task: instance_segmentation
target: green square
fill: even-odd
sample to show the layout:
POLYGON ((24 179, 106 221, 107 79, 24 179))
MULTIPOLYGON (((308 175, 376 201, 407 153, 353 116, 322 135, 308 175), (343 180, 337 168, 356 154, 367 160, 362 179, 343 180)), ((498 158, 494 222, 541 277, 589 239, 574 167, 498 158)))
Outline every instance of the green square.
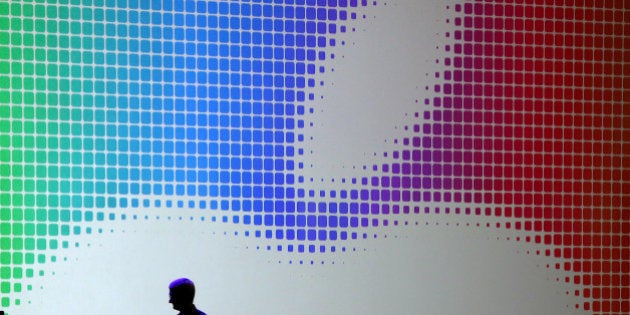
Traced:
MULTIPOLYGON (((70 41, 68 36, 60 36, 59 39, 59 47, 62 48, 69 48, 70 42, 70 41)), ((67 32, 68 26, 65 22, 61 24, 60 29, 62 34, 66 34, 67 32)), ((68 53, 67 51, 65 52, 61 52, 62 56, 66 57, 61 59, 62 62, 68 62, 68 53)))
MULTIPOLYGON (((24 235, 29 236, 33 236, 35 233, 35 225, 31 223, 29 223, 24 225, 24 235)), ((34 240, 31 238, 26 238, 25 242, 26 248, 27 249, 29 249, 29 245, 31 245, 31 243, 29 243, 29 240, 34 240)))
MULTIPOLYGON (((31 236, 35 235, 35 224, 32 223, 28 223, 24 225, 24 235, 31 236)), ((29 244, 28 240, 33 238, 27 238, 27 239, 26 243, 27 249, 29 244)))
POLYGON ((9 104, 10 102, 10 93, 7 91, 0 91, 0 104, 9 104))
MULTIPOLYGON (((46 65, 42 63, 40 64, 36 64, 35 67, 35 73, 37 76, 44 77, 47 75, 46 72, 46 65)), ((45 53, 43 57, 44 60, 40 60, 42 61, 45 61, 45 53)), ((42 78, 41 80, 45 82, 44 78, 43 80, 42 78)), ((39 51, 37 53, 39 56, 39 51)), ((39 78, 38 80, 40 80, 39 78)), ((45 89, 45 86, 44 87, 45 89)))
POLYGON ((10 11, 9 10, 9 3, 0 3, 0 15, 5 16, 3 15, 8 15, 10 11))
POLYGON ((13 208, 12 216, 15 221, 19 221, 23 220, 23 210, 20 208, 15 208, 14 210, 13 208))
MULTIPOLYGON (((4 115, 3 114, 3 110, 4 109, 0 108, 0 118, 3 117, 9 117, 8 115, 4 116, 6 113, 10 112, 13 119, 19 120, 23 118, 23 107, 19 106, 14 106, 8 107, 9 106, 2 108, 6 109, 4 115)), ((22 125, 22 123, 18 121, 15 121, 16 124, 22 125)), ((15 129, 14 132, 16 132, 15 129)))
MULTIPOLYGON (((45 120, 47 117, 47 110, 45 107, 41 106, 35 108, 35 118, 38 120, 45 120)), ((45 124, 43 123, 37 123, 40 124, 45 128, 45 124)), ((38 129, 38 132, 41 132, 45 133, 45 130, 39 131, 38 129)), ((45 82, 44 80, 42 84, 45 86, 45 82)), ((38 85, 40 84, 39 82, 38 85)))
POLYGON ((52 19, 56 19, 57 17, 57 6, 52 6, 52 5, 48 7, 47 18, 52 19))
MULTIPOLYGON (((0 147, 9 148, 11 143, 11 141, 10 136, 6 135, 0 135, 0 147)), ((10 162, 10 151, 6 150, 0 150, 0 161, 6 162, 10 162)))
POLYGON ((52 48, 56 48, 58 45, 58 37, 55 35, 51 35, 50 33, 47 37, 47 43, 48 47, 52 48))
MULTIPOLYGON (((22 49, 19 47, 13 47, 11 50, 11 60, 14 61, 21 61, 22 59, 22 49)), ((12 45, 21 45, 21 43, 12 43, 12 45)))
MULTIPOLYGON (((70 81, 66 79, 62 79, 60 80, 59 81, 59 91, 66 92, 70 91, 70 81)), ((64 76, 63 73, 61 76, 65 77, 68 75, 64 76)))
POLYGON ((58 95, 56 94, 48 94, 48 101, 47 101, 49 105, 53 106, 57 106, 59 103, 58 95))
POLYGON ((59 147, 64 150, 72 148, 70 146, 70 138, 61 138, 59 147))
POLYGON ((48 200, 47 196, 42 194, 43 195, 37 195, 36 198, 36 205, 39 207, 47 207, 48 205, 48 200))
POLYGON ((37 241, 37 249, 40 250, 46 250, 47 248, 47 243, 45 238, 38 238, 37 241))
MULTIPOLYGON (((12 16, 17 16, 22 15, 22 8, 20 4, 12 4, 11 7, 11 11, 10 11, 12 16)), ((9 12, 7 11, 1 10, 5 8, 0 8, 0 12, 9 12)), ((8 11, 8 8, 7 9, 8 11)))
MULTIPOLYGON (((48 69, 48 76, 57 77, 59 72, 59 66, 56 64, 49 64, 48 69)), ((52 60, 53 58, 56 63, 57 56, 56 53, 51 57, 49 55, 49 62, 51 58, 52 60)), ((49 79, 49 82, 53 81, 57 81, 56 77, 55 79, 49 79)))
MULTIPOLYGON (((46 30, 46 23, 44 20, 38 19, 36 19, 34 24, 35 26, 35 31, 40 34, 45 34, 46 30)), ((42 37, 43 39, 43 36, 42 37)))
POLYGON ((46 79, 40 78, 39 78, 35 80, 36 88, 36 90, 41 91, 45 91, 46 89, 46 79))
POLYGON ((71 98, 69 94, 65 93, 61 93, 59 96, 59 101, 60 105, 65 106, 69 105, 70 103, 70 98, 71 98))
MULTIPOLYGON (((48 123, 46 128, 50 136, 47 141, 47 147, 50 149, 54 149, 58 148, 58 138, 56 137, 58 133, 58 124, 53 121, 52 121, 48 123)), ((52 153, 57 154, 57 152, 52 152, 52 150, 49 154, 49 159, 52 153)), ((49 163, 53 163, 50 160, 49 163)))
MULTIPOLYGON (((94 24, 90 23, 83 23, 83 35, 92 35, 92 28, 94 24)), ((88 48, 91 49, 92 47, 92 38, 88 37, 84 37, 83 40, 84 48, 88 48)))
POLYGON ((75 20, 80 20, 81 18, 81 9, 78 7, 72 7, 70 13, 71 18, 75 20))
POLYGON ((21 252, 14 252, 13 255, 13 263, 17 265, 19 265, 23 264, 24 260, 23 253, 21 252))
POLYGON ((3 177, 7 177, 11 176, 11 165, 7 164, 0 164, 0 176, 3 177))
MULTIPOLYGON (((0 274, 2 279, 11 279, 11 269, 8 267, 3 267, 1 268, 0 269, 0 274)), ((0 292, 7 294, 11 292, 10 286, 10 282, 6 281, 2 281, 0 284, 0 292)))
MULTIPOLYGON (((23 72, 22 62, 12 62, 10 66, 10 71, 12 75, 17 76, 22 74, 23 72)), ((2 48, 1 46, 0 49, 0 54, 3 53, 2 48)), ((7 57, 8 55, 8 50, 7 52, 7 57)))
POLYGON ((12 246, 13 249, 16 250, 22 250, 23 248, 24 242, 23 238, 19 237, 15 237, 11 240, 13 241, 12 246))
MULTIPOLYGON (((22 37, 20 34, 14 33, 12 34, 11 35, 11 44, 15 46, 19 46, 22 45, 22 37)), ((21 50, 18 48, 16 53, 13 53, 14 56, 13 59, 18 59, 14 57, 17 56, 21 56, 21 50), (17 53, 18 52, 20 53, 17 53)))
POLYGON ((45 18, 46 16, 46 6, 42 5, 36 5, 35 8, 35 16, 39 18, 45 18))
POLYGON ((13 228, 13 235, 23 235, 24 233, 24 227, 22 223, 13 223, 12 230, 13 228))
MULTIPOLYGON (((34 29, 34 21, 31 19, 22 19, 22 26, 24 31, 28 32, 32 32, 34 29)), ((33 43, 33 36, 30 34, 23 34, 24 36, 29 35, 30 41, 31 41, 30 44, 26 44, 28 45, 32 45, 33 43)), ((27 43, 25 37, 25 43, 27 43)))
MULTIPOLYGON (((23 34, 22 37, 23 45, 26 46, 33 46, 35 42, 34 37, 32 34, 23 34)), ((31 49, 26 47, 22 50, 25 51, 31 49)), ((26 59, 26 56, 24 56, 24 59, 26 59)), ((29 59, 27 60, 31 60, 33 59, 29 59)))
MULTIPOLYGON (((53 63, 58 61, 58 52, 55 50, 51 50, 53 49, 47 51, 47 61, 53 63)), ((54 71, 56 72, 54 73, 50 73, 51 70, 53 70, 52 67, 57 68, 57 65, 55 64, 49 64, 48 67, 48 76, 56 76, 57 74, 57 72, 55 68, 54 71)))
MULTIPOLYGON (((18 18, 15 18, 11 19, 11 30, 14 31, 21 31, 22 29, 22 20, 18 18)), ((1 29, 6 29, 2 26, 4 26, 3 20, 5 20, 5 18, 1 18, 0 21, 0 27, 2 27, 1 29)))
MULTIPOLYGON (((34 206, 35 202, 35 200, 34 195, 30 194, 26 195, 25 194, 24 203, 27 206, 34 206)), ((35 182, 30 180, 26 181, 25 182, 25 191, 30 192, 34 192, 35 182)))
POLYGON ((0 77, 0 89, 8 89, 12 87, 13 85, 13 88, 20 89, 21 87, 21 79, 18 77, 14 77, 12 81, 8 76, 4 76, 0 77))
POLYGON ((34 262, 34 254, 32 253, 26 253, 25 256, 25 260, 26 264, 33 264, 34 262))
POLYGON ((11 254, 6 252, 2 252, 4 253, 0 253, 0 265, 9 265, 11 262, 11 254))
MULTIPOLYGON (((10 136, 6 135, 0 135, 0 147, 8 148, 9 147, 10 147, 11 140, 10 142, 10 136)), ((0 150, 0 160, 3 161, 10 162, 10 151, 6 150, 0 150)))
MULTIPOLYGON (((46 149, 46 145, 47 141, 46 142, 46 137, 42 136, 38 136, 37 138, 36 136, 36 147, 39 149, 46 149)), ((42 126, 40 122, 37 125, 37 132, 41 134, 42 132, 45 133, 45 126, 42 126)), ((38 154, 37 161, 39 163, 45 163, 45 159, 40 159, 39 155, 38 154)))
MULTIPOLYGON (((19 123, 17 122, 13 124, 13 128, 15 136, 12 136, 12 145, 15 149, 22 148, 23 146, 23 138, 21 135, 21 126, 23 126, 19 123)), ((21 162, 22 158, 21 151, 17 150, 14 151, 14 162, 21 162), (15 155, 15 153, 18 153, 19 151, 19 155, 15 155)))
POLYGON ((47 211, 43 209, 38 209, 36 212, 36 217, 37 221, 46 221, 47 219, 47 211))
MULTIPOLYGON (((80 35, 81 33, 81 23, 79 22, 71 22, 70 25, 70 33, 73 35, 80 35)), ((71 40, 73 48, 80 48, 81 43, 80 39, 81 38, 77 36, 73 36, 71 40), (74 45, 79 45, 77 46, 74 45)))
MULTIPOLYGON (((47 234, 47 225, 42 223, 38 223, 36 227, 37 229, 37 235, 40 236, 46 236, 47 234)), ((38 241, 39 243, 39 240, 38 241)), ((38 245, 39 247, 39 244, 38 245)))
POLYGON ((69 15, 69 11, 67 6, 59 6, 59 12, 58 10, 59 18, 63 20, 68 19, 69 15))
MULTIPOLYGON (((28 78, 24 78, 23 82, 25 90, 34 90, 35 81, 33 78, 27 77, 28 78)), ((31 117, 24 117, 27 118, 33 118, 31 117)))
MULTIPOLYGON (((14 207, 19 207, 23 206, 23 195, 21 194, 14 194, 13 197, 12 203, 14 207)), ((21 183, 18 187, 18 185, 14 183, 14 190, 17 191, 22 191, 21 183)), ((22 182, 17 180, 13 182, 22 182)))
MULTIPOLYGON (((49 171, 48 169, 49 177, 50 179, 58 178, 58 167, 56 166, 49 166, 49 171)), ((49 192, 58 192, 58 182, 53 180, 49 182, 49 192)))
POLYGON ((20 62, 12 62, 11 67, 11 71, 13 75, 21 75, 22 73, 22 63, 20 62))
POLYGON ((10 250, 11 248, 11 239, 8 237, 4 237, 0 238, 0 249, 5 250, 10 250))
POLYGON ((24 242, 25 248, 25 250, 34 250, 35 248, 35 239, 33 238, 25 238, 24 242))
POLYGON ((12 235, 11 223, 0 223, 0 234, 3 235, 12 235))
MULTIPOLYGON (((71 71, 72 77, 75 78, 82 78, 82 70, 80 66, 72 66, 71 71)), ((76 80, 73 80, 73 84, 75 82, 76 80)), ((80 86, 80 80, 79 82, 79 88, 80 86)))
MULTIPOLYGON (((39 32, 36 34, 35 35, 35 40, 36 46, 42 47, 46 47, 46 39, 45 35, 42 35, 45 33, 39 32)), ((42 57, 42 58, 46 55, 37 55, 36 53, 36 57, 42 57)), ((39 61, 46 61, 43 59, 36 59, 39 61)))
MULTIPOLYGON (((0 191, 10 191, 11 187, 11 180, 7 178, 1 178, 0 181, 0 191)), ((7 193, 3 193, 0 197, 0 205, 6 206, 10 206, 11 204, 11 194, 7 193)))
MULTIPOLYGON (((25 75, 29 75, 30 76, 35 74, 35 65, 32 63, 24 63, 23 67, 23 71, 25 75)), ((30 78, 24 78, 24 83, 26 88, 32 90, 34 87, 34 78, 28 77, 30 78), (26 82, 30 82, 30 85, 27 85, 26 82)), ((29 49, 25 50, 25 55, 31 54, 30 56, 32 57, 33 50, 32 49, 29 49)), ((28 59, 32 61, 32 58, 28 59)))
POLYGON ((22 272, 22 268, 18 267, 14 267, 13 270, 13 278, 16 279, 21 279, 23 275, 22 272))
POLYGON ((56 193, 58 192, 57 187, 57 182, 52 182, 56 184, 54 185, 50 185, 49 188, 49 192, 51 193, 48 198, 48 203, 49 207, 58 207, 59 205, 59 197, 56 193))
POLYGON ((28 17, 32 17, 34 14, 34 9, 33 5, 29 4, 23 4, 23 8, 22 6, 23 12, 23 16, 28 17))
MULTIPOLYGON (((23 106, 24 118, 29 119, 29 120, 35 118, 35 108, 32 106, 23 106)), ((26 126, 31 126, 32 124, 32 122, 26 122, 25 124, 25 130, 29 130, 26 126)), ((34 129, 29 129, 32 130, 34 131, 34 129)))
MULTIPOLYGON (((46 60, 46 50, 44 49, 35 49, 35 55, 36 61, 43 62, 47 61, 46 60)), ((37 64, 37 69, 36 73, 39 75, 45 75, 45 66, 42 62, 42 64, 37 64)), ((40 38, 42 39, 37 39, 35 40, 39 42, 41 40, 43 45, 45 45, 45 38, 40 38)))
POLYGON ((48 110, 48 120, 52 122, 48 123, 48 128, 50 128, 51 129, 50 133, 56 133, 56 132, 51 130, 58 130, 57 129, 57 125, 58 125, 55 121, 59 119, 59 109, 55 107, 49 107, 48 110))
POLYGON ((36 104, 39 105, 46 105, 47 95, 46 93, 37 93, 36 96, 36 104))
POLYGON ((0 59, 10 59, 10 48, 7 46, 0 46, 0 59))

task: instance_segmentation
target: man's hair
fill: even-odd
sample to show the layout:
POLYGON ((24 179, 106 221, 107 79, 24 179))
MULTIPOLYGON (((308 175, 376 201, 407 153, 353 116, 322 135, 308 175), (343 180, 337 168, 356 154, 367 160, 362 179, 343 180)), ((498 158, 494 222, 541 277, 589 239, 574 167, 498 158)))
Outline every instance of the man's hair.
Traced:
POLYGON ((184 303, 193 303, 195 292, 195 288, 194 284, 190 279, 184 278, 180 278, 175 280, 170 283, 169 287, 171 294, 176 296, 179 302, 184 303))

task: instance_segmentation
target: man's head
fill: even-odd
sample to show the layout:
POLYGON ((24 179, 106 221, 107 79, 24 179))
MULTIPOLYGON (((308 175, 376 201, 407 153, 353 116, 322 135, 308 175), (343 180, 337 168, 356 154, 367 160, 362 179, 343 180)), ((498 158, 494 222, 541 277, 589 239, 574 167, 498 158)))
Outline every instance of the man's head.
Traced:
POLYGON ((169 301, 173 306, 174 310, 182 310, 187 308, 193 304, 194 297, 195 293, 195 288, 194 283, 190 280, 186 278, 181 278, 175 280, 170 283, 169 288, 169 293, 170 297, 169 301))

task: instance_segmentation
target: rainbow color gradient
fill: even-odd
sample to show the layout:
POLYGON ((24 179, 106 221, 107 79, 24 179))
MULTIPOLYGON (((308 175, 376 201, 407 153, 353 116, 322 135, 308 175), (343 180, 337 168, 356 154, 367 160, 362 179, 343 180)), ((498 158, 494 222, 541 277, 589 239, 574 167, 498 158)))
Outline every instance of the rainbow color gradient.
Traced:
POLYGON ((423 215, 447 213, 478 217, 479 229, 510 230, 518 233, 517 241, 542 245, 546 249, 532 254, 557 258, 557 264, 548 266, 571 275, 559 280, 574 284, 583 302, 573 307, 597 314, 625 314, 630 312, 630 122, 628 111, 630 76, 629 2, 621 0, 591 1, 585 0, 463 1, 443 6, 454 18, 443 21, 450 30, 441 35, 443 57, 429 94, 418 95, 417 111, 408 113, 417 122, 405 125, 405 136, 393 139, 396 150, 378 153, 388 162, 366 166, 361 177, 337 179, 344 188, 310 189, 303 174, 310 143, 304 132, 309 129, 321 75, 329 71, 325 62, 335 58, 334 50, 356 31, 351 25, 386 2, 346 0, 225 1, 39 0, 0 3, 0 287, 2 308, 21 304, 21 292, 33 290, 31 282, 47 275, 37 266, 58 260, 55 251, 80 244, 82 235, 102 233, 101 227, 122 220, 135 220, 138 208, 169 208, 175 217, 181 208, 198 210, 199 216, 215 222, 245 225, 244 237, 253 237, 279 251, 317 255, 342 250, 349 239, 368 238, 364 230, 421 221, 423 215), (491 223, 485 218, 503 218, 502 223, 491 223))

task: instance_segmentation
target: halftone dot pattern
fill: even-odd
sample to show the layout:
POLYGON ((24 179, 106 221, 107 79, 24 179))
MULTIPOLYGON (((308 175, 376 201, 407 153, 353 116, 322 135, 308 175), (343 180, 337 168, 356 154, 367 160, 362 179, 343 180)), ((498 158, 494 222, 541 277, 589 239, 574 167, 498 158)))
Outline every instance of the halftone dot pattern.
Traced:
POLYGON ((445 52, 452 55, 441 60, 448 70, 434 74, 443 82, 431 87, 439 96, 425 101, 432 109, 415 114, 431 121, 412 126, 413 136, 401 140, 405 149, 392 154, 399 162, 381 166, 382 170, 393 174, 372 179, 372 185, 383 188, 389 183, 394 187, 402 187, 401 200, 417 202, 440 201, 471 204, 470 208, 460 209, 463 213, 510 219, 501 228, 524 232, 523 241, 544 245, 547 249, 536 254, 557 258, 559 263, 549 267, 564 271, 573 276, 557 280, 573 284, 580 289, 570 293, 584 298, 583 304, 571 306, 598 314, 627 314, 630 310, 630 186, 628 172, 628 128, 630 121, 627 114, 630 44, 627 24, 630 12, 627 1, 547 1, 531 0, 514 2, 474 1, 449 7, 458 16, 450 21, 454 31, 445 34, 453 43, 444 47, 445 52))
MULTIPOLYGON (((315 85, 316 63, 329 57, 324 49, 336 46, 335 35, 346 32, 345 22, 358 18, 355 9, 369 5, 365 0, 252 2, 100 0, 66 1, 48 1, 0 3, 0 143, 1 231, 0 248, 2 306, 21 303, 19 299, 11 302, 9 294, 22 292, 23 279, 44 274, 36 265, 57 260, 54 250, 72 245, 67 240, 77 235, 94 233, 91 222, 126 219, 126 215, 112 210, 144 207, 191 208, 232 211, 213 215, 213 220, 254 225, 296 226, 312 226, 311 217, 282 214, 286 212, 303 212, 306 206, 293 200, 304 193, 294 189, 296 144, 304 140, 298 131, 304 127, 305 102, 314 97, 306 91, 315 85)), ((286 236, 302 240, 312 239, 312 232, 301 229, 286 236)), ((254 235, 261 237, 264 233, 257 229, 254 235)))
POLYGON ((557 269, 569 272, 585 303, 575 306, 596 313, 626 313, 630 311, 630 215, 628 211, 628 120, 623 108, 628 97, 627 6, 623 1, 573 1, 467 2, 445 8, 458 16, 448 22, 454 31, 444 34, 453 44, 442 47, 449 56, 437 61, 447 70, 435 74, 437 83, 429 88, 434 94, 415 115, 420 123, 408 126, 410 136, 396 141, 401 150, 384 153, 389 162, 363 169, 368 176, 347 179, 347 189, 318 191, 301 188, 304 179, 295 175, 308 142, 303 135, 318 74, 327 71, 321 64, 328 59, 350 21, 362 17, 358 9, 376 2, 332 0, 243 1, 239 2, 103 0, 0 3, 0 287, 2 307, 21 303, 10 294, 27 290, 24 279, 43 274, 36 265, 57 260, 53 250, 73 245, 75 236, 91 233, 95 222, 125 220, 127 208, 171 207, 175 218, 180 207, 211 211, 212 219, 251 227, 251 237, 295 243, 274 248, 281 251, 318 253, 337 250, 335 241, 369 237, 361 228, 403 224, 414 214, 450 212, 508 219, 500 228, 524 232, 522 240, 546 246, 541 255, 558 258, 557 269), (454 203, 452 208, 427 208, 424 203, 454 203))

